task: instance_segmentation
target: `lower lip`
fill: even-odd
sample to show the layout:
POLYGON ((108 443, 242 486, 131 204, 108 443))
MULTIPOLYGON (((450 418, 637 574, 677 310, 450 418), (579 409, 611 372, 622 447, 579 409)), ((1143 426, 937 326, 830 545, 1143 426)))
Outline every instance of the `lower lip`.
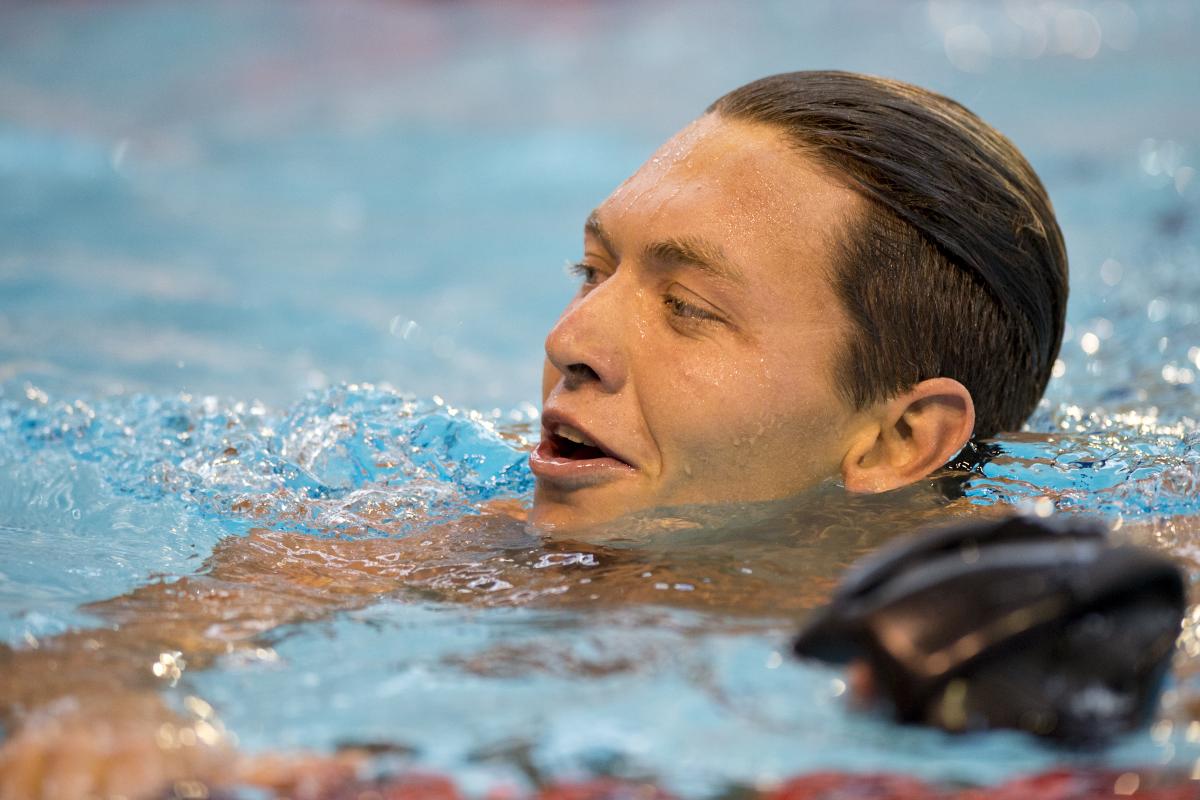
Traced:
POLYGON ((547 440, 542 440, 536 449, 531 452, 529 459, 531 470, 537 479, 564 489, 574 489, 592 486, 633 474, 635 470, 632 466, 610 457, 587 459, 570 459, 556 455, 553 446, 547 440))

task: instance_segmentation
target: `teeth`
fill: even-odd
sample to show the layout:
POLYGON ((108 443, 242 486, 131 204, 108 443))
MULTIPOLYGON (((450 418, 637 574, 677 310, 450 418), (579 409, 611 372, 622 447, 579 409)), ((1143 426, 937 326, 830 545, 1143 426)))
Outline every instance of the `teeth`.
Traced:
POLYGON ((565 424, 559 424, 555 430, 555 434, 561 437, 581 445, 595 447, 595 444, 579 430, 565 424))

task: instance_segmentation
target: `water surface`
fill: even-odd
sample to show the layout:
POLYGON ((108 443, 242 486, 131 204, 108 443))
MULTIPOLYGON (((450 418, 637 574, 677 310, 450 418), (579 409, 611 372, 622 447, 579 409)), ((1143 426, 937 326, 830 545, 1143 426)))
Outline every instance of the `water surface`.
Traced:
MULTIPOLYGON (((535 424, 541 338, 574 288, 560 266, 578 256, 581 220, 657 144, 727 89, 773 71, 837 66, 913 80, 962 100, 1013 138, 1043 175, 1063 227, 1073 264, 1069 327, 1047 398, 1024 431, 999 438, 995 455, 970 478, 955 513, 1013 504, 1029 511, 1100 514, 1128 536, 1194 562, 1200 501, 1200 253, 1197 249, 1198 16, 1190 4, 850 3, 788 4, 408 4, 232 3, 10 4, 0 10, 0 477, 0 636, 20 653, 59 646, 102 687, 110 679, 208 699, 247 751, 386 743, 480 791, 499 782, 596 773, 654 777, 696 796, 818 768, 896 770, 938 780, 989 782, 1076 758, 1007 733, 957 739, 847 712, 838 673, 786 659, 787 635, 851 560, 907 526, 943 513, 932 485, 882 501, 841 502, 835 493, 770 507, 670 510, 575 538, 537 535, 498 509, 520 509, 531 489, 523 454, 535 424), (165 649, 187 651, 174 687, 148 669, 165 649)), ((1197 753, 1187 703, 1200 644, 1189 622, 1162 723, 1097 757, 1106 764, 1165 763, 1189 772, 1197 753)))

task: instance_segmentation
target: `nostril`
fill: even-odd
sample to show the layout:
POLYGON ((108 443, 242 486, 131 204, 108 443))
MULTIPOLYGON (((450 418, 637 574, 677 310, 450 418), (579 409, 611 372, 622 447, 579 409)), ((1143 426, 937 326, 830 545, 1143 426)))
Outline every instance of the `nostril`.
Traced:
POLYGON ((567 366, 565 371, 568 382, 577 384, 590 382, 594 381, 599 382, 600 378, 597 372, 591 367, 584 363, 575 363, 567 366))

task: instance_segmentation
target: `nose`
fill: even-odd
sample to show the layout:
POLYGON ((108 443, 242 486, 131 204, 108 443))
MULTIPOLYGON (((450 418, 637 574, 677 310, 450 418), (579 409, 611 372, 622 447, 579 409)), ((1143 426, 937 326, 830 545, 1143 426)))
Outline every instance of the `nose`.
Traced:
POLYGON ((563 377, 567 390, 591 386, 608 393, 615 393, 624 386, 628 375, 628 366, 624 335, 632 321, 625 318, 630 304, 623 296, 624 290, 619 272, 574 300, 565 310, 546 338, 545 347, 548 360, 563 377))

